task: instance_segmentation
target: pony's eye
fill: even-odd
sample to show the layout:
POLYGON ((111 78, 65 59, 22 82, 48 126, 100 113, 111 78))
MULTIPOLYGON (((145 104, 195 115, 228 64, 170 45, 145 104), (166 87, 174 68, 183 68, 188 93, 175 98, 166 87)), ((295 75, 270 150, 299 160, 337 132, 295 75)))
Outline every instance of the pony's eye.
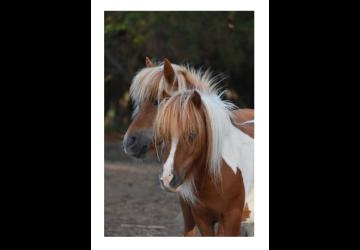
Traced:
POLYGON ((153 99, 153 104, 154 106, 158 106, 159 102, 156 98, 154 101, 153 99))
POLYGON ((195 139, 196 135, 197 134, 193 132, 189 134, 188 137, 189 141, 191 142, 195 139))

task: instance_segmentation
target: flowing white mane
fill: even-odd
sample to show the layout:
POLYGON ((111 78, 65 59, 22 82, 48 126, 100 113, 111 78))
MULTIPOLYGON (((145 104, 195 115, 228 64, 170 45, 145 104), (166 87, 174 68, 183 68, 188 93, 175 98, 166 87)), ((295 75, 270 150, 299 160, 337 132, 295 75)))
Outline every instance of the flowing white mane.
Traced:
POLYGON ((229 102, 221 100, 219 95, 210 94, 201 94, 201 98, 206 107, 208 117, 210 121, 212 134, 212 151, 210 165, 210 174, 216 179, 221 177, 221 166, 220 162, 222 158, 235 173, 240 169, 243 179, 246 197, 246 201, 252 196, 254 169, 254 144, 253 139, 234 126, 231 120, 233 115, 232 110, 237 107, 229 102))
POLYGON ((169 89, 168 84, 166 81, 163 73, 165 65, 161 64, 157 66, 144 68, 137 72, 132 81, 130 88, 130 95, 135 105, 135 109, 142 102, 148 99, 161 100, 161 95, 164 91, 170 95, 175 91, 180 91, 188 89, 197 89, 204 93, 216 93, 218 84, 224 79, 220 76, 213 76, 210 70, 197 70, 187 65, 181 65, 171 64, 175 73, 175 80, 177 88, 175 89, 169 89))
POLYGON ((229 138, 226 136, 229 130, 234 127, 231 121, 233 116, 232 111, 237 108, 234 104, 220 99, 222 94, 206 94, 200 93, 201 98, 202 102, 205 106, 210 123, 212 135, 211 134, 212 141, 211 139, 212 146, 211 144, 212 151, 210 161, 210 175, 216 180, 221 178, 221 163, 223 147, 225 143, 229 138))

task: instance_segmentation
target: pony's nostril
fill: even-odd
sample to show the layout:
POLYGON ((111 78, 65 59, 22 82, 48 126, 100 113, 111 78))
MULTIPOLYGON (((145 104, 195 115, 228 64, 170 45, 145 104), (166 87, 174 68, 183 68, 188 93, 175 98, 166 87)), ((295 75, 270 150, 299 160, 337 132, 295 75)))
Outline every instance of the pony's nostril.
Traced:
POLYGON ((125 142, 125 146, 128 147, 133 145, 134 143, 135 145, 136 140, 136 136, 130 136, 125 142))
POLYGON ((171 183, 169 183, 172 188, 176 188, 178 185, 181 179, 176 175, 173 175, 173 177, 170 182, 171 183))
POLYGON ((135 136, 131 136, 129 142, 130 140, 129 144, 131 144, 135 143, 136 139, 136 137, 135 136))

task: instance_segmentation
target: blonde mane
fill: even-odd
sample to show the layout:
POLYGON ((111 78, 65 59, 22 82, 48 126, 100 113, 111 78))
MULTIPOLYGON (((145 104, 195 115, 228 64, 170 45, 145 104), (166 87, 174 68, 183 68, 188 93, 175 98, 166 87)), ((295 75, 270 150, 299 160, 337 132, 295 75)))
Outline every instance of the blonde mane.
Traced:
POLYGON ((197 91, 201 97, 201 106, 199 110, 191 100, 193 92, 193 90, 177 91, 174 95, 160 105, 160 108, 155 121, 155 132, 157 137, 161 138, 166 142, 170 142, 173 137, 180 138, 179 143, 194 143, 196 147, 201 145, 207 139, 206 150, 206 156, 209 173, 213 180, 217 181, 221 179, 221 167, 222 151, 226 132, 232 126, 232 110, 236 109, 236 106, 229 102, 221 100, 221 94, 215 93, 204 93, 197 91), (193 133, 197 134, 195 138, 192 142, 188 137, 193 133))
POLYGON ((169 88, 169 83, 167 83, 163 73, 164 67, 163 63, 156 66, 144 68, 137 72, 132 81, 130 88, 130 96, 135 105, 135 113, 140 103, 141 103, 145 100, 154 100, 161 101, 165 92, 169 97, 176 91, 182 91, 188 89, 197 89, 204 93, 217 93, 218 84, 224 79, 219 76, 213 77, 209 70, 204 71, 195 69, 187 65, 181 65, 171 64, 175 73, 174 85, 177 87, 169 88))

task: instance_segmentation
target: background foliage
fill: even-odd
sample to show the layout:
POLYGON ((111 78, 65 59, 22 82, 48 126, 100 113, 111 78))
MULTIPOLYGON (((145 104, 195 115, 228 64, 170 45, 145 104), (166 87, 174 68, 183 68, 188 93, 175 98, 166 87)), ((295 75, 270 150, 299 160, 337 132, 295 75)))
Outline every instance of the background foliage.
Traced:
POLYGON ((223 82, 224 86, 229 89, 227 98, 231 99, 241 108, 248 107, 253 109, 254 101, 254 12, 249 12, 113 12, 105 12, 105 132, 125 132, 131 118, 131 102, 129 98, 128 91, 132 78, 136 72, 144 66, 145 56, 149 56, 152 60, 161 61, 166 57, 174 63, 179 64, 187 63, 198 68, 211 68, 216 74, 223 73, 227 78, 223 82))

